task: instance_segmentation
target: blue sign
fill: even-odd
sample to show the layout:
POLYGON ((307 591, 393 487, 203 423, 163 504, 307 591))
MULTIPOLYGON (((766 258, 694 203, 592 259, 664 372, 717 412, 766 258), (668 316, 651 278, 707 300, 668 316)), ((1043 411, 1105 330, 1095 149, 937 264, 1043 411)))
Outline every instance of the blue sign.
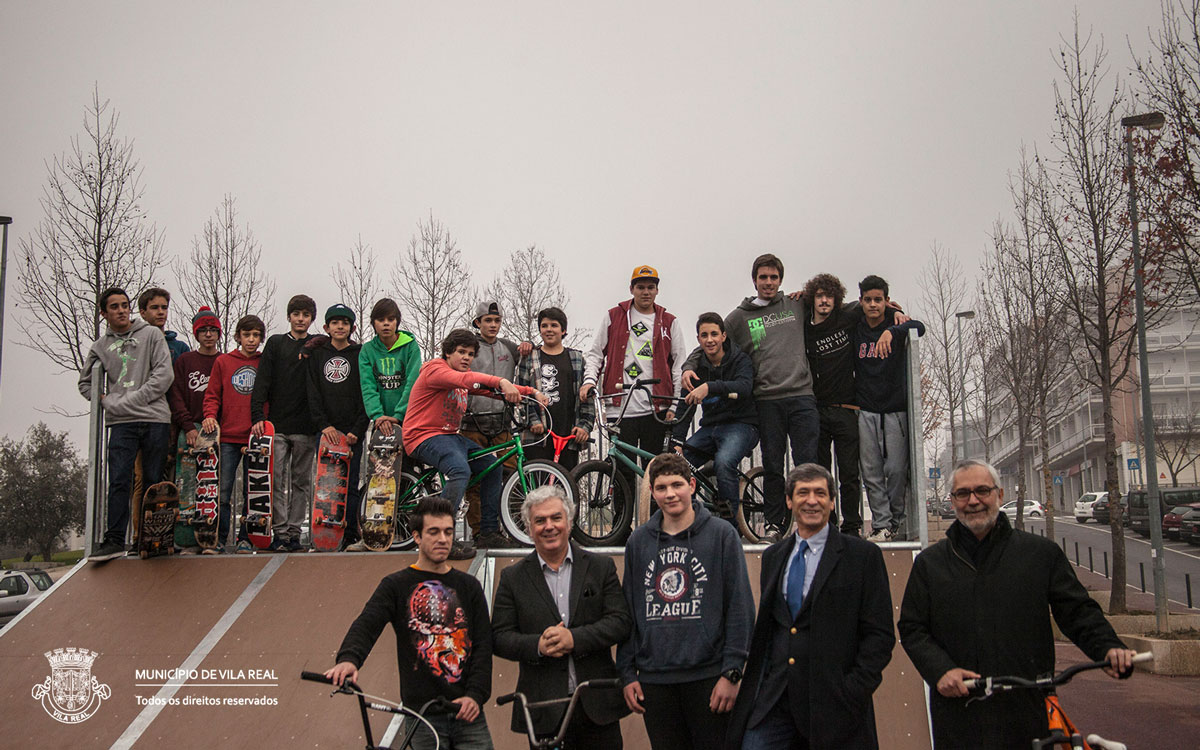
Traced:
POLYGON ((941 472, 940 468, 936 467, 932 467, 928 469, 930 479, 941 479, 941 472))
POLYGON ((1053 484, 1058 485, 1064 485, 1064 477, 1061 475, 1055 475, 1053 478, 1053 484))
POLYGON ((1133 471, 1140 471, 1140 459, 1136 458, 1128 458, 1127 461, 1128 470, 1133 471))

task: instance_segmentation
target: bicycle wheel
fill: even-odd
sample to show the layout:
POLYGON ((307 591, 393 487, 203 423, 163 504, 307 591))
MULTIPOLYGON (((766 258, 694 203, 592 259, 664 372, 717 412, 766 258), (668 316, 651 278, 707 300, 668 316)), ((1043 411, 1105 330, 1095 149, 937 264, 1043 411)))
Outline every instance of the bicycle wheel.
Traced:
POLYGON ((737 514, 737 525, 743 536, 751 543, 760 543, 768 530, 765 512, 765 494, 763 484, 764 470, 760 467, 754 467, 741 476, 741 497, 737 514))
POLYGON ((421 483, 415 474, 405 471, 400 474, 398 484, 398 494, 399 500, 395 513, 394 537, 390 550, 408 550, 415 546, 409 515, 421 498, 436 494, 436 488, 430 486, 427 482, 421 483))
POLYGON ((577 495, 575 485, 566 469, 552 461, 542 460, 534 460, 525 463, 523 473, 514 473, 505 481, 502 491, 500 505, 500 516, 503 527, 513 539, 524 545, 533 546, 533 541, 526 529, 520 510, 528 493, 541 486, 556 485, 562 487, 569 500, 575 502, 577 495), (525 487, 520 482, 524 475, 525 487))
POLYGON ((577 488, 577 510, 572 537, 581 544, 589 547, 622 545, 630 532, 634 498, 623 474, 616 470, 610 460, 590 460, 580 464, 571 472, 577 488))

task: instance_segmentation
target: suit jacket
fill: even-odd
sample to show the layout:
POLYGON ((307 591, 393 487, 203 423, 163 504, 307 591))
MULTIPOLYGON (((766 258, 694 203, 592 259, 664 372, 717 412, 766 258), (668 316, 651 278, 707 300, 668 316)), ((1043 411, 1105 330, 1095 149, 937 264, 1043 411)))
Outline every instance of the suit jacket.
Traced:
MULTIPOLYGON (((561 619, 546 582, 536 551, 502 572, 493 607, 494 654, 520 663, 517 690, 524 693, 531 702, 567 696, 568 687, 568 657, 547 658, 538 653, 538 641, 546 628, 557 624, 561 619)), ((569 629, 574 640, 574 658, 577 683, 592 679, 619 677, 612 656, 612 647, 630 637, 632 622, 612 558, 590 553, 571 543, 573 563, 569 600, 569 629)), ((629 713, 620 690, 586 691, 581 697, 581 707, 594 723, 605 724, 618 720, 629 713)), ((547 732, 556 730, 566 704, 532 711, 536 732, 547 732)), ((513 731, 525 732, 524 714, 514 702, 511 726, 513 731)))
POLYGON ((744 733, 774 709, 780 699, 790 700, 790 711, 798 726, 805 727, 812 748, 877 748, 872 696, 891 657, 895 639, 890 590, 882 554, 877 546, 856 537, 843 536, 832 526, 809 592, 797 617, 793 621, 782 589, 783 573, 795 544, 795 533, 770 547, 763 553, 760 583, 760 604, 743 683, 732 715, 727 744, 731 748, 740 747, 744 733))

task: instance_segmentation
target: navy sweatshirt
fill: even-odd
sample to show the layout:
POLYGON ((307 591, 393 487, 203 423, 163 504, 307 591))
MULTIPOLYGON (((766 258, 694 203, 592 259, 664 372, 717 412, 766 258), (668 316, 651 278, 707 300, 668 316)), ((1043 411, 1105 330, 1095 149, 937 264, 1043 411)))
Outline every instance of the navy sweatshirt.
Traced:
POLYGON ((307 396, 308 388, 307 364, 300 356, 301 350, 310 336, 306 334, 303 339, 295 339, 286 333, 271 336, 267 341, 262 353, 251 398, 251 413, 252 423, 264 421, 264 405, 269 403, 271 420, 277 434, 285 435, 294 434, 314 435, 317 431, 310 413, 307 396))
POLYGON ((906 412, 907 408, 907 391, 906 346, 909 328, 916 328, 920 337, 924 335, 925 327, 920 321, 912 320, 900 325, 888 326, 886 319, 876 328, 869 327, 864 317, 857 325, 855 331, 855 382, 857 402, 861 409, 876 413, 906 412), (885 359, 876 352, 876 342, 885 331, 892 331, 892 351, 885 359))

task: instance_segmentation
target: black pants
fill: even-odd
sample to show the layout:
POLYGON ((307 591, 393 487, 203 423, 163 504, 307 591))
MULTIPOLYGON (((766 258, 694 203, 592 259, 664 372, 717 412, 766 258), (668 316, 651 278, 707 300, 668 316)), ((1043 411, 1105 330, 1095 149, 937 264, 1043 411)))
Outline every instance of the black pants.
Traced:
MULTIPOLYGON (((620 439, 654 455, 658 455, 664 452, 664 443, 667 432, 667 426, 657 421, 654 415, 647 415, 623 419, 620 424, 620 439)), ((638 477, 623 464, 618 464, 619 468, 629 482, 629 486, 636 497, 639 484, 638 477)), ((638 463, 645 468, 649 461, 639 459, 638 463)))
POLYGON ((643 716, 651 747, 655 750, 675 750, 685 748, 693 750, 718 750, 724 746, 730 713, 715 714, 709 708, 711 694, 719 676, 690 682, 670 684, 655 684, 641 683, 646 711, 643 716))
POLYGON ((837 475, 839 482, 839 499, 842 521, 841 527, 843 531, 862 529, 861 507, 862 503, 862 492, 859 464, 858 411, 840 406, 820 406, 819 410, 820 428, 817 449, 817 462, 832 472, 831 443, 837 463, 837 475))
MULTIPOLYGON (((595 749, 614 750, 623 750, 623 740, 619 722, 615 721, 608 724, 600 725, 593 722, 586 714, 581 707, 577 707, 569 724, 560 750, 591 750, 595 749)), ((537 734, 539 739, 553 738, 555 733, 537 734)))

